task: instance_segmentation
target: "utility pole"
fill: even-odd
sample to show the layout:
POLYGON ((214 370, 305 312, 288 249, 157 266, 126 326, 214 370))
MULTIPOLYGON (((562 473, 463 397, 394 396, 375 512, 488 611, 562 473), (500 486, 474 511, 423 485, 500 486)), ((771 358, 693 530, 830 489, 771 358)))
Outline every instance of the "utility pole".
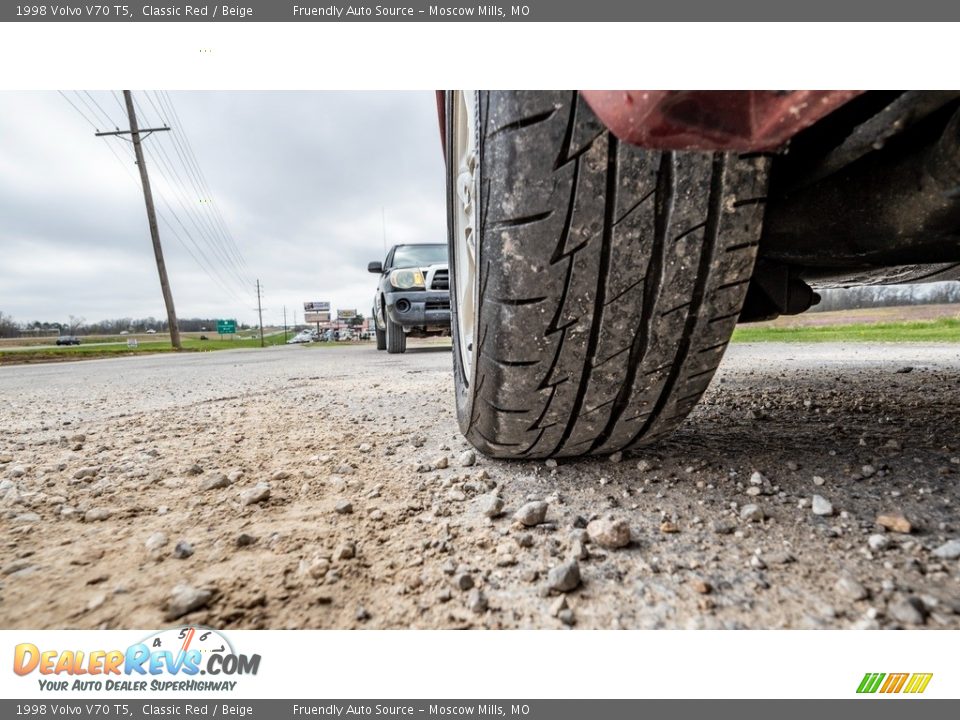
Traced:
POLYGON ((283 306, 283 314, 284 336, 284 341, 286 344, 287 338, 287 327, 286 312, 286 308, 287 307, 283 306))
POLYGON ((156 263, 167 314, 171 343, 174 349, 181 350, 182 346, 172 294, 170 287, 160 240, 152 192, 141 145, 141 132, 146 133, 144 138, 154 132, 169 131, 170 127, 158 128, 149 128, 141 131, 138 126, 131 91, 123 91, 130 127, 129 131, 97 132, 96 136, 131 135, 134 151, 143 189, 149 226, 156 263))
POLYGON ((257 288, 257 295, 258 309, 260 332, 260 344, 261 348, 264 347, 263 321, 262 314, 261 291, 261 286, 258 278, 256 282, 257 288))

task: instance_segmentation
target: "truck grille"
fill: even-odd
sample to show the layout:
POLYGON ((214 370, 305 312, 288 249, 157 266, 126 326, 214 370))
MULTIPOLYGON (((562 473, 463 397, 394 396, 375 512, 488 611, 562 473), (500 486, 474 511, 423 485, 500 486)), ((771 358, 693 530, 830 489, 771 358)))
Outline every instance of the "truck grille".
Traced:
POLYGON ((449 290, 449 271, 446 269, 438 269, 434 274, 431 286, 431 290, 449 290))

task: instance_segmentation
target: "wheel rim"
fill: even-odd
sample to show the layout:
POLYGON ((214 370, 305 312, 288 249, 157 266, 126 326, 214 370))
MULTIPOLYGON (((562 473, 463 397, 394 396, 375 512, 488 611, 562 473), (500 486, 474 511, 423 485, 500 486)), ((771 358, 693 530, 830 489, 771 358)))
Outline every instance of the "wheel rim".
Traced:
POLYGON ((479 160, 477 152, 477 91, 456 91, 453 100, 452 144, 454 152, 455 191, 453 263, 455 269, 457 328, 457 337, 461 361, 468 384, 472 378, 478 287, 479 244, 476 217, 476 207, 479 196, 479 160))

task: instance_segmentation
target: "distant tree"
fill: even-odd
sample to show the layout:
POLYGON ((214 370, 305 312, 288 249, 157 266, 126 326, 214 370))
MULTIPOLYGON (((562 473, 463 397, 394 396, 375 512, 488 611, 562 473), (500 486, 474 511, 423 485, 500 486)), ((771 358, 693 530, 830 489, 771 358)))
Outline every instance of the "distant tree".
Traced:
POLYGON ((822 301, 810 310, 814 311, 830 311, 877 307, 889 307, 924 304, 960 304, 960 281, 923 284, 917 284, 882 286, 862 286, 846 288, 818 290, 822 301))
POLYGON ((18 337, 20 333, 20 329, 11 316, 10 316, 0 311, 0 337, 18 337))

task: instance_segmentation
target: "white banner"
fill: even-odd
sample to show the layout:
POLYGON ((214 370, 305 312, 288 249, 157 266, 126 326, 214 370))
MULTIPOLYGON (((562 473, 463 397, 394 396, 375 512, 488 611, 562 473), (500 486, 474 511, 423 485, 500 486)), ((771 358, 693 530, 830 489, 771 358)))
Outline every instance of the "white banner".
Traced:
POLYGON ((108 693, 121 697, 212 697, 259 699, 307 697, 405 698, 494 696, 532 698, 775 698, 875 699, 960 698, 960 671, 956 670, 956 631, 859 632, 855 631, 512 631, 490 632, 419 631, 225 631, 203 636, 204 628, 197 628, 188 647, 195 661, 180 655, 186 639, 181 628, 163 631, 0 631, 3 699, 72 698, 108 693), (933 674, 922 693, 856 693, 867 673, 933 674), (34 650, 43 658, 25 673, 31 664, 34 650), (110 663, 120 672, 102 672, 110 663), (103 682, 99 690, 83 683, 103 682))

